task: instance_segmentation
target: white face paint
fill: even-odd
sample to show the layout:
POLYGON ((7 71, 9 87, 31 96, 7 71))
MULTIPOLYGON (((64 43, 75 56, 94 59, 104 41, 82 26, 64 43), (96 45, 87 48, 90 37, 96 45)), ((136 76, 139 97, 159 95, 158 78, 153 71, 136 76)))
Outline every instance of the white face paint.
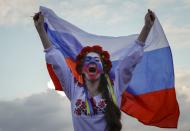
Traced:
POLYGON ((91 52, 87 54, 84 60, 84 62, 83 66, 82 71, 85 76, 86 79, 92 81, 94 81, 100 78, 100 76, 103 72, 103 68, 102 63, 100 57, 97 53, 91 52))
POLYGON ((87 54, 86 57, 89 56, 94 57, 98 57, 100 59, 99 55, 98 54, 94 52, 91 52, 87 54))

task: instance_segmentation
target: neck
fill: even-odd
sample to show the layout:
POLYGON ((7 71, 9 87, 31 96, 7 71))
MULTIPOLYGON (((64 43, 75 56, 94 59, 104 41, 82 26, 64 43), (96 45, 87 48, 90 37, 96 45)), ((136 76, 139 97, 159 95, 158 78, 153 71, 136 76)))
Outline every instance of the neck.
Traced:
POLYGON ((98 90, 99 82, 100 84, 100 79, 98 79, 94 81, 86 80, 85 79, 85 83, 87 87, 89 94, 91 97, 95 96, 99 94, 98 90))

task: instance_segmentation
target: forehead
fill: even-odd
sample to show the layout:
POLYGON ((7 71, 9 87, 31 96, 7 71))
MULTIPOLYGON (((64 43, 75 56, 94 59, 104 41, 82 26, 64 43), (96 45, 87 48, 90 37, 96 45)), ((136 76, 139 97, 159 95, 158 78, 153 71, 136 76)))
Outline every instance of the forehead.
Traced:
POLYGON ((100 55, 94 52, 91 52, 87 54, 86 57, 90 56, 91 57, 96 57, 101 58, 98 56, 100 55))

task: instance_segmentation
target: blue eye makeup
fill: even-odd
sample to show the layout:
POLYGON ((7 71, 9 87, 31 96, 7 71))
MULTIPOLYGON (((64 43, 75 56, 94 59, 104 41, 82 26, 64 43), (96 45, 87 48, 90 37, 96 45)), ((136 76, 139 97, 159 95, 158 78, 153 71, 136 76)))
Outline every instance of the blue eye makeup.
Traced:
POLYGON ((91 60, 98 62, 100 62, 100 58, 98 57, 96 57, 86 56, 85 59, 86 62, 93 61, 91 60))
POLYGON ((85 59, 85 61, 89 61, 93 58, 90 56, 86 56, 85 59))

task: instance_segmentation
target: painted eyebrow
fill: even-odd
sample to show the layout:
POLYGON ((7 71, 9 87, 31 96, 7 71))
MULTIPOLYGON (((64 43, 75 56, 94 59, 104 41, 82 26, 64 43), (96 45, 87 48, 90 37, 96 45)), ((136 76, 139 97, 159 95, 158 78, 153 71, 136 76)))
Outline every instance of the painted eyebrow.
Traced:
POLYGON ((91 56, 87 56, 84 58, 93 58, 91 56))
POLYGON ((84 58, 86 59, 84 60, 88 60, 92 58, 93 57, 88 56, 84 58))

